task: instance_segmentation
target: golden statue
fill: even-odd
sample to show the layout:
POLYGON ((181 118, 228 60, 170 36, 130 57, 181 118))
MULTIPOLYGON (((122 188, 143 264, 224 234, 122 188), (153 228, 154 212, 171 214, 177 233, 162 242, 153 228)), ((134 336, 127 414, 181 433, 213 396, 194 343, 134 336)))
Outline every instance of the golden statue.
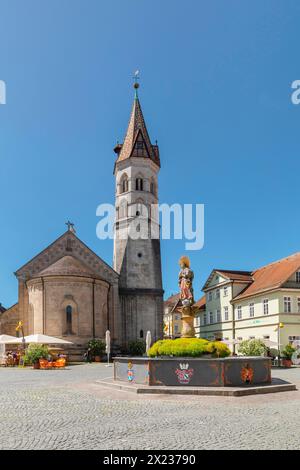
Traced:
POLYGON ((182 316, 182 328, 181 337, 188 338, 195 337, 194 320, 195 313, 198 311, 198 308, 194 306, 195 300, 194 302, 193 284, 194 274, 190 267, 190 261, 188 257, 182 256, 179 261, 180 268, 179 277, 180 298, 177 309, 181 312, 182 316))
POLYGON ((193 305, 194 303, 193 286, 192 286, 194 275, 193 271, 190 268, 190 261, 188 257, 182 256, 179 261, 179 264, 181 269, 179 273, 180 298, 182 305, 187 307, 193 305))

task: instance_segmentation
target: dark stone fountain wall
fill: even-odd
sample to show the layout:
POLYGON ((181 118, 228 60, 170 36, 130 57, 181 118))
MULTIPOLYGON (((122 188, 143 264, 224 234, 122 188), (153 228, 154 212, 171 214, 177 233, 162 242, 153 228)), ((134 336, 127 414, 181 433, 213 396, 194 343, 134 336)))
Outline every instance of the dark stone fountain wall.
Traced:
POLYGON ((220 359, 206 358, 176 358, 172 357, 156 358, 140 358, 118 357, 114 359, 114 379, 131 383, 141 384, 153 386, 157 385, 164 386, 236 386, 266 384, 271 383, 271 359, 264 357, 233 357, 220 359))

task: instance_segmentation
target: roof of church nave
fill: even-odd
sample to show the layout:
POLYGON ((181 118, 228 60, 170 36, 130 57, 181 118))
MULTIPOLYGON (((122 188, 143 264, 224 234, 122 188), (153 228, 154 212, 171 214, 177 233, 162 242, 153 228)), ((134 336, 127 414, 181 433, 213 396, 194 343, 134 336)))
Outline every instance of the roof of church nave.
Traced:
POLYGON ((55 268, 56 274, 59 270, 63 273, 72 271, 76 273, 80 271, 86 276, 102 279, 103 277, 97 275, 98 268, 111 277, 115 279, 119 277, 118 273, 83 242, 77 236, 74 231, 68 230, 62 235, 20 268, 14 273, 18 277, 25 275, 27 279, 33 277, 39 277, 40 273, 44 271, 44 275, 55 275, 49 274, 54 264, 59 263, 55 268), (75 267, 76 261, 82 266, 75 267), (63 258, 71 258, 73 262, 69 259, 62 261, 63 258), (68 246, 71 239, 72 246, 68 246))
POLYGON ((74 276, 94 278, 97 277, 96 273, 87 266, 70 255, 66 255, 61 258, 57 261, 51 265, 34 276, 34 278, 40 277, 55 276, 74 276))

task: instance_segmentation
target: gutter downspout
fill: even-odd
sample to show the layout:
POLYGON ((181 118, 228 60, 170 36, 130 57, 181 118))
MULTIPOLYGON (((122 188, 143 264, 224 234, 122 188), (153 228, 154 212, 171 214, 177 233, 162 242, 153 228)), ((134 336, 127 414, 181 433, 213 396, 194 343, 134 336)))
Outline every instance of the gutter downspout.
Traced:
MULTIPOLYGON (((232 283, 231 288, 231 292, 232 298, 231 302, 232 306, 232 337, 234 341, 235 339, 235 306, 232 302, 233 298, 233 284, 235 283, 232 283)), ((233 344, 233 351, 234 355, 236 351, 236 346, 237 345, 233 344)))
POLYGON ((109 315, 109 302, 110 296, 111 284, 108 285, 107 294, 107 330, 111 329, 110 328, 109 315))
POLYGON ((45 334, 45 308, 46 304, 45 291, 45 287, 44 278, 41 278, 42 282, 43 292, 43 313, 42 311, 43 319, 43 329, 42 333, 45 334))
POLYGON ((93 279, 93 284, 92 301, 92 323, 93 321, 92 330, 92 334, 94 340, 95 338, 95 281, 97 280, 93 279))

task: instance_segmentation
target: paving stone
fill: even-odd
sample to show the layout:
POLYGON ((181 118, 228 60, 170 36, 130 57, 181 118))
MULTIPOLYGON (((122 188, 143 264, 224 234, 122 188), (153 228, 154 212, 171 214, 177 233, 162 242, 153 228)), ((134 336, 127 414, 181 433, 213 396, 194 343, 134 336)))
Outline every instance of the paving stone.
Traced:
MULTIPOLYGON (((95 384, 96 380, 110 376, 113 370, 100 365, 81 365, 72 367, 64 371, 37 371, 29 369, 0 369, 0 406, 1 420, 0 449, 163 449, 299 449, 300 423, 298 419, 300 400, 300 392, 279 393, 272 395, 230 398, 226 397, 141 396, 104 389, 95 384)), ((276 377, 300 384, 300 369, 293 369, 289 371, 276 371, 276 377)))

